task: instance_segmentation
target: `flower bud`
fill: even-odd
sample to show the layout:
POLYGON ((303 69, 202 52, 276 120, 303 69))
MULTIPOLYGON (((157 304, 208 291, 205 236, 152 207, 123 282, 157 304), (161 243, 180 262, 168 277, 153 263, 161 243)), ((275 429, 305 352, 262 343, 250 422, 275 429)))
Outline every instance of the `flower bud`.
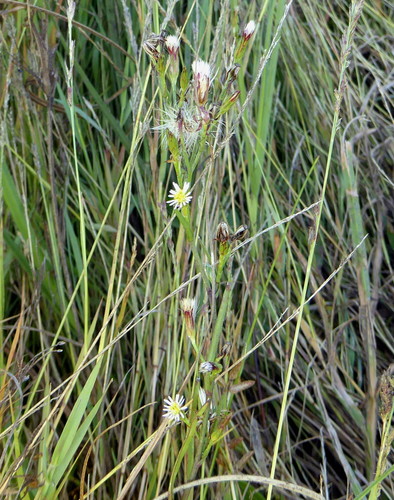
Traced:
POLYGON ((240 62, 242 59, 249 41, 253 34, 254 34, 256 28, 256 24, 253 20, 248 22, 244 29, 236 50, 234 58, 236 62, 240 62))
POLYGON ((188 87, 189 81, 187 72, 186 68, 183 68, 180 78, 180 86, 183 93, 185 93, 188 87))
POLYGON ((194 83, 195 95, 196 103, 200 106, 204 106, 207 101, 210 84, 211 82, 210 77, 211 73, 211 69, 208 63, 201 60, 197 60, 193 62, 192 67, 194 78, 194 83))
POLYGON ((216 119, 224 114, 229 111, 229 110, 234 104, 238 99, 240 95, 240 90, 236 90, 230 97, 226 98, 220 107, 215 117, 216 119))
POLYGON ((221 222, 217 229, 216 238, 219 243, 219 260, 217 268, 216 276, 216 280, 219 284, 225 266, 231 254, 230 235, 229 227, 225 222, 221 222))
POLYGON ((188 334, 191 333, 194 335, 195 326, 196 304, 196 299, 184 298, 180 302, 180 306, 182 310, 184 316, 186 327, 188 334))
POLYGON ((242 36, 246 42, 247 41, 251 38, 254 33, 256 28, 256 24, 254 20, 252 20, 248 22, 249 23, 245 26, 242 36))
POLYGON ((177 59, 178 58, 180 43, 179 39, 175 36, 170 35, 172 36, 168 36, 165 40, 165 46, 169 54, 173 59, 177 59))
POLYGON ((168 53, 170 57, 169 70, 169 76, 174 89, 178 77, 179 71, 179 53, 180 41, 178 37, 171 35, 172 36, 167 36, 164 43, 168 53))

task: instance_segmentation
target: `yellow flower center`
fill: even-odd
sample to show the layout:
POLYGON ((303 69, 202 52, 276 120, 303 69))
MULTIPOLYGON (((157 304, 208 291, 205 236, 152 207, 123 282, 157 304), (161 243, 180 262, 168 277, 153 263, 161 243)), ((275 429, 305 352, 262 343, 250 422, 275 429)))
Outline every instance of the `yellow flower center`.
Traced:
POLYGON ((177 415, 181 414, 181 409, 178 403, 174 402, 170 407, 170 410, 173 415, 177 415))
POLYGON ((179 204, 184 203, 187 201, 187 197, 185 192, 183 190, 179 190, 181 191, 176 192, 173 197, 175 201, 179 204))

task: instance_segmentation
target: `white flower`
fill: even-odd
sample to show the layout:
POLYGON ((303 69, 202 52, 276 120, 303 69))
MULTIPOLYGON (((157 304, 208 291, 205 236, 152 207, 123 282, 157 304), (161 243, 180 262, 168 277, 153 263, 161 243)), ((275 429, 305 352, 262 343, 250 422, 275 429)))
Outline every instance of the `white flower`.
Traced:
POLYGON ((173 198, 167 201, 168 204, 179 210, 184 206, 190 203, 191 199, 192 201, 191 191, 189 191, 190 183, 186 182, 182 189, 178 184, 174 182, 173 185, 175 189, 170 190, 169 198, 173 198))
POLYGON ((180 421, 181 419, 185 417, 185 411, 187 410, 187 406, 184 405, 185 401, 184 397, 177 394, 174 399, 170 396, 164 400, 163 414, 163 418, 165 418, 176 423, 180 421))
POLYGON ((252 20, 248 22, 248 23, 245 27, 243 33, 243 37, 247 40, 249 40, 255 31, 256 27, 256 25, 255 21, 252 20))
POLYGON ((192 63, 192 68, 194 76, 194 81, 195 93, 196 101, 199 106, 203 106, 206 102, 208 98, 208 93, 210 85, 211 79, 211 69, 209 64, 201 60, 197 60, 192 63))
POLYGON ((192 69, 195 76, 199 77, 205 77, 210 78, 211 70, 209 63, 205 62, 201 60, 197 60, 192 63, 192 69))
POLYGON ((180 45, 180 41, 178 37, 171 35, 165 39, 165 45, 167 49, 169 54, 175 58, 177 57, 180 45))

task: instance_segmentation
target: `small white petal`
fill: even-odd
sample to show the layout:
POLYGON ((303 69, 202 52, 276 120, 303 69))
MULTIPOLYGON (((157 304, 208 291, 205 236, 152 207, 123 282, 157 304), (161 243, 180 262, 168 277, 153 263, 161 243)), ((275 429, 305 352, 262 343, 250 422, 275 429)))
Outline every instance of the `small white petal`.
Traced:
POLYGON ((251 20, 251 22, 250 20, 246 26, 245 25, 244 31, 244 35, 250 37, 254 32, 256 28, 256 25, 255 21, 251 20))

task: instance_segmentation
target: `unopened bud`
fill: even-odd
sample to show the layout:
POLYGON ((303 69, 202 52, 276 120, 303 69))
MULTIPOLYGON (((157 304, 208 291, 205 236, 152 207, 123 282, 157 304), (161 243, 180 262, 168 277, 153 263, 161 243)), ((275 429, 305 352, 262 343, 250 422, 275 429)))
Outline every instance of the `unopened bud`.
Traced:
POLYGON ((244 54, 249 41, 255 31, 256 27, 256 25, 254 21, 250 21, 245 27, 243 31, 234 56, 235 62, 238 62, 242 60, 244 54))
POLYGON ((217 283, 220 282, 223 270, 229 258, 231 253, 231 249, 230 240, 231 238, 229 229, 226 223, 223 222, 218 225, 217 231, 216 238, 219 243, 219 262, 218 262, 216 278, 217 283))
POLYGON ((235 92, 231 95, 231 96, 224 100, 224 101, 215 117, 216 118, 217 118, 229 111, 229 110, 234 104, 238 99, 240 95, 240 91, 239 90, 235 92))
POLYGON ((165 40, 165 46, 169 54, 173 59, 177 59, 179 53, 180 41, 178 37, 171 35, 172 36, 168 36, 165 40))
POLYGON ((207 101, 210 84, 211 82, 210 77, 211 73, 211 69, 208 63, 201 60, 197 60, 193 62, 192 66, 194 77, 195 98, 198 105, 203 107, 207 101))
POLYGON ((256 24, 254 20, 252 20, 248 22, 248 23, 245 27, 242 35, 245 41, 247 41, 251 38, 254 33, 256 28, 256 24))
POLYGON ((176 137, 169 131, 167 129, 167 139, 168 147, 171 153, 173 158, 172 159, 176 161, 178 160, 179 156, 179 152, 178 141, 176 137))
POLYGON ((195 326, 196 304, 196 299, 184 298, 180 301, 180 306, 183 312, 184 317, 187 331, 188 335, 194 337, 195 333, 195 326))
POLYGON ((168 52, 170 60, 169 65, 169 75, 171 82, 173 88, 175 89, 176 84, 179 73, 179 52, 180 40, 175 36, 166 36, 165 42, 165 46, 168 52))

